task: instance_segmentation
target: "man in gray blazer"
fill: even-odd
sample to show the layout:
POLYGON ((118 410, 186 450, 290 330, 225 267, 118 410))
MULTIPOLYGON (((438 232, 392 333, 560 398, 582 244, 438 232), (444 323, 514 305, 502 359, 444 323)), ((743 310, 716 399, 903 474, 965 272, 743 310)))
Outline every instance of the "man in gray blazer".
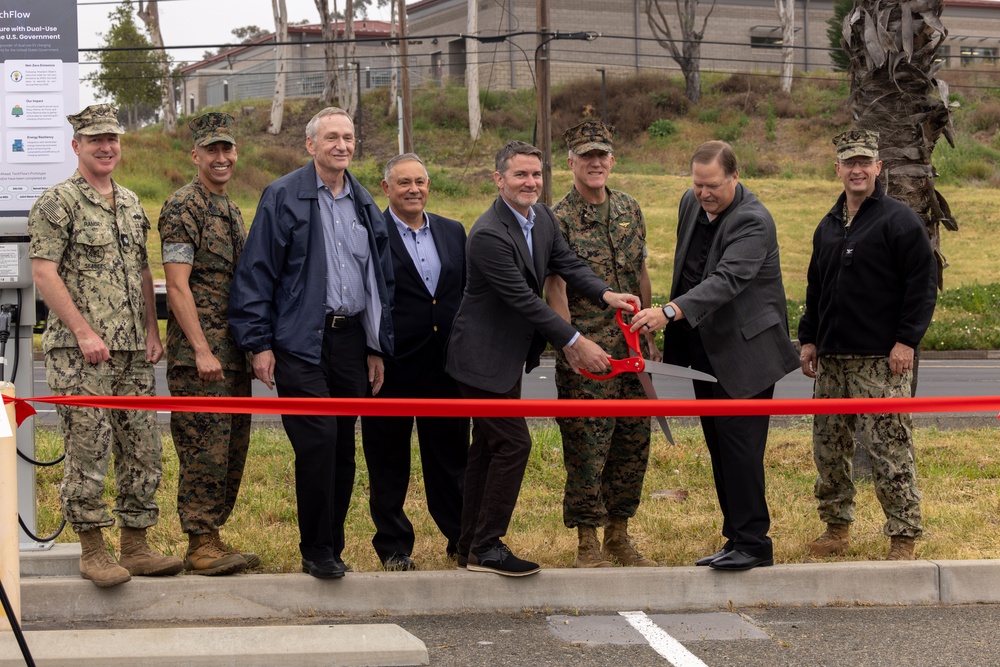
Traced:
MULTIPOLYGON (((770 214, 757 198, 738 181, 738 168, 732 148, 723 141, 702 143, 691 159, 693 187, 684 194, 679 207, 678 236, 670 301, 665 307, 642 310, 632 321, 632 330, 654 330, 665 327, 664 360, 713 374, 719 383, 693 382, 697 399, 771 399, 776 381, 799 366, 798 357, 788 335, 786 302, 782 283, 775 225, 770 214)), ((726 542, 720 551, 695 562, 722 570, 742 570, 773 564, 763 462, 769 424, 769 416, 701 417, 702 427, 711 458, 717 494, 724 519, 722 531, 726 542)))
MULTIPOLYGON (((589 269, 566 244, 551 209, 537 202, 542 185, 541 151, 529 144, 517 141, 508 143, 497 153, 494 177, 500 196, 472 227, 467 244, 467 284, 448 344, 446 370, 458 383, 463 398, 520 399, 522 368, 529 371, 536 367, 547 341, 562 349, 572 367, 605 373, 609 366, 607 354, 600 346, 583 336, 544 302, 541 289, 548 274, 557 274, 588 299, 617 308, 639 307, 639 297, 615 292, 589 269)), ((511 576, 525 576, 539 571, 538 564, 517 558, 501 540, 507 532, 531 448, 531 438, 524 417, 473 418, 472 443, 468 453, 461 532, 458 545, 459 567, 511 576)))

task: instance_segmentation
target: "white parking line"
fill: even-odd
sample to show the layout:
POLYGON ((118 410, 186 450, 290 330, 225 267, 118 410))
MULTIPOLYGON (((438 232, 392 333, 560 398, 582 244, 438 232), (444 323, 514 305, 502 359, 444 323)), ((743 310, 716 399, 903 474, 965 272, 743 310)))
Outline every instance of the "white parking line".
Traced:
POLYGON ((640 633, 647 641, 652 649, 667 660, 675 667, 708 667, 704 662, 686 649, 683 645, 657 625, 643 611, 623 611, 618 613, 626 619, 632 627, 640 633))

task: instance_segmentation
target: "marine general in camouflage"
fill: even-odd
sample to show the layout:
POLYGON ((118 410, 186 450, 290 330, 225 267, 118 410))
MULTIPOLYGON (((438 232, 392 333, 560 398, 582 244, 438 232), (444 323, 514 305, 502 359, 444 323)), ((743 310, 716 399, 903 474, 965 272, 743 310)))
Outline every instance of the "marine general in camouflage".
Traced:
MULTIPOLYGON (((136 194, 114 182, 111 175, 122 157, 119 136, 123 131, 113 106, 99 103, 67 117, 73 129, 72 147, 78 158, 78 169, 69 179, 46 190, 33 206, 29 215, 30 250, 34 282, 50 310, 42 340, 48 383, 54 394, 77 396, 154 395, 153 366, 164 353, 158 331, 151 274, 147 263, 146 240, 150 224, 136 194)), ((161 446, 153 412, 56 406, 66 451, 64 475, 60 488, 64 516, 81 539, 81 575, 103 588, 126 582, 133 575, 177 574, 183 566, 179 558, 155 554, 146 543, 145 530, 159 519, 154 495, 161 477, 161 446), (115 525, 103 499, 104 480, 113 453, 117 494, 114 510, 121 528, 121 558, 119 563, 107 550, 101 529, 115 525)))
MULTIPOLYGON (((213 112, 201 115, 190 122, 194 145, 190 155, 198 171, 193 180, 176 191, 163 205, 158 222, 168 297, 167 350, 169 391, 175 396, 251 396, 251 379, 248 355, 237 347, 229 330, 227 312, 233 274, 247 234, 240 210, 226 192, 238 159, 231 115, 213 112)), ((171 433, 179 461, 178 508, 182 530, 189 536, 186 569, 195 574, 218 575, 235 573, 260 564, 256 555, 240 553, 222 542, 219 532, 233 511, 241 483, 249 445, 251 415, 172 412, 171 433)))
MULTIPOLYGON (((574 567, 609 567, 614 560, 624 565, 653 566, 657 563, 639 554, 627 533, 627 523, 639 505, 650 445, 650 418, 627 417, 559 418, 567 476, 563 502, 565 526, 578 529, 579 545, 574 567), (603 547, 597 540, 596 528, 605 526, 603 547)), ((562 233, 572 250, 615 291, 640 295, 643 307, 650 305, 651 291, 646 265, 646 226, 639 204, 632 196, 606 187, 614 161, 612 136, 615 129, 596 121, 585 121, 563 133, 568 150, 567 164, 573 173, 573 189, 553 208, 562 233)), ((550 306, 616 359, 628 357, 628 349, 612 309, 601 309, 554 274, 546 280, 545 293, 550 306)), ((646 396, 635 374, 625 373, 601 382, 577 373, 560 354, 556 368, 556 382, 559 398, 636 399, 646 396)), ((653 359, 660 359, 652 333, 646 337, 653 359)))
MULTIPOLYGON (((837 154, 835 170, 844 184, 844 192, 816 229, 808 275, 806 305, 799 327, 801 371, 815 380, 814 398, 876 398, 909 396, 916 350, 930 322, 936 301, 936 266, 926 229, 917 215, 906 205, 888 196, 878 178, 882 164, 878 156, 878 133, 857 128, 834 137, 837 154)), ((814 416, 813 446, 818 475, 814 490, 821 520, 828 524, 825 532, 806 546, 818 557, 844 554, 850 546, 849 527, 854 520, 856 490, 852 480, 855 429, 864 429, 869 433, 875 490, 886 518, 883 531, 891 539, 887 560, 913 560, 915 539, 922 535, 920 501, 913 455, 910 414, 818 415, 814 416)))

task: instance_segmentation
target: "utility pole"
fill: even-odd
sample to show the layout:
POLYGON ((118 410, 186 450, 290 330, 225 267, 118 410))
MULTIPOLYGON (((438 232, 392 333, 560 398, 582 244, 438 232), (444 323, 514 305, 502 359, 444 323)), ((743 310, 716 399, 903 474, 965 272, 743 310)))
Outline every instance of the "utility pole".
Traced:
POLYGON ((552 158, 551 139, 551 106, 549 44, 551 37, 547 35, 549 31, 549 0, 537 0, 537 18, 538 44, 535 51, 535 59, 537 90, 536 130, 538 146, 542 153, 542 170, 543 174, 542 203, 552 206, 551 162, 552 158))
POLYGON ((405 0, 398 0, 399 38, 400 85, 402 101, 402 129, 401 144, 403 153, 412 152, 412 117, 410 79, 408 67, 407 18, 405 0))

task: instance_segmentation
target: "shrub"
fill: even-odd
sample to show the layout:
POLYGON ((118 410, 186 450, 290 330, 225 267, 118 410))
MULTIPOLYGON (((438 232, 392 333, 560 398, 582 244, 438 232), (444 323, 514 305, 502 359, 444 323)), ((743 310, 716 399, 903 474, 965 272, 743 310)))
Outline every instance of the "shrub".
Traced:
POLYGON ((652 137, 659 138, 663 138, 672 136, 677 132, 677 128, 675 124, 668 119, 659 119, 652 123, 647 129, 648 134, 652 137))
POLYGON ((966 121, 970 130, 974 132, 995 132, 1000 124, 1000 102, 991 102, 983 102, 967 113, 966 117, 966 121))

